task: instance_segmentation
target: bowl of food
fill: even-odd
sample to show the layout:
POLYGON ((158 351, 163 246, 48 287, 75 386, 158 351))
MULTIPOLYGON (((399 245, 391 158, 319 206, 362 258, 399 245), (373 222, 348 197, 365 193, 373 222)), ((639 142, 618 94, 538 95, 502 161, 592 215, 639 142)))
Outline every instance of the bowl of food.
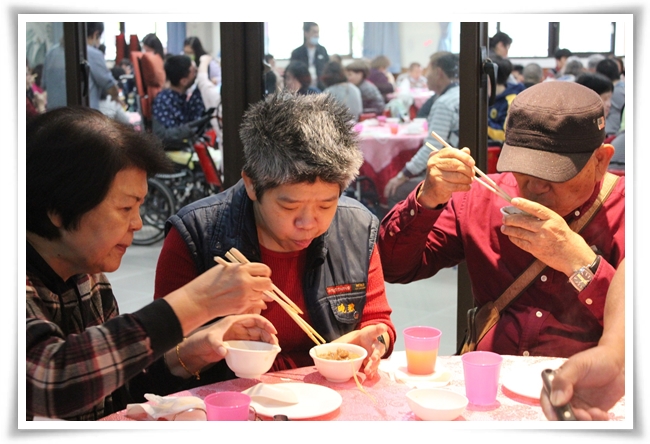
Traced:
POLYGON ((271 367, 277 355, 282 349, 277 345, 259 341, 237 340, 223 342, 228 354, 224 357, 229 368, 234 372, 237 377, 242 378, 258 379, 262 374, 267 372, 271 367))
POLYGON ((427 421, 451 421, 459 417, 465 410, 468 404, 468 400, 464 395, 453 392, 449 390, 437 388, 421 388, 411 390, 406 393, 408 404, 411 409, 418 418, 427 421))
POLYGON ((362 347, 357 345, 344 343, 328 343, 312 347, 309 352, 319 373, 330 382, 346 382, 358 372, 363 362, 367 355, 367 351, 362 347))

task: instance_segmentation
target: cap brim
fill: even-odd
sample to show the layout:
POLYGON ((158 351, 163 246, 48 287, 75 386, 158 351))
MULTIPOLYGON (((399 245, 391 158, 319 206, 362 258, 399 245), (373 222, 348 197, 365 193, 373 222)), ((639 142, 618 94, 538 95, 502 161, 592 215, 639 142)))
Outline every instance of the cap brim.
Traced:
POLYGON ((579 173, 587 163, 594 152, 581 153, 561 154, 521 147, 516 147, 504 144, 501 151, 497 164, 497 172, 513 172, 528 175, 551 182, 565 182, 571 179, 579 173))

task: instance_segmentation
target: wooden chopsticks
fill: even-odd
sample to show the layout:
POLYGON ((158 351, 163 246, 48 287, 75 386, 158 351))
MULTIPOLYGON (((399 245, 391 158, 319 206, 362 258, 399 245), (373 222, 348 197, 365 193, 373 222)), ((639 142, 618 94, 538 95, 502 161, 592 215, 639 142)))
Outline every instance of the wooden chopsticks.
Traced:
MULTIPOLYGON (((323 344, 327 342, 320 334, 303 319, 299 316, 303 313, 297 305, 277 287, 273 285, 273 292, 264 291, 264 294, 270 297, 281 306, 304 332, 318 345, 323 344)), ((230 262, 227 261, 220 257, 215 257, 214 260, 221 265, 225 266, 229 266, 234 263, 249 263, 250 261, 240 252, 235 248, 233 248, 226 253, 226 257, 230 262)))
MULTIPOLYGON (((489 177, 478 168, 474 167, 475 172, 485 180, 485 181, 475 178, 479 183, 488 189, 501 197, 509 203, 511 202, 512 198, 489 177)), ((454 148, 450 145, 436 133, 432 130, 430 134, 444 146, 450 148, 454 148)), ((438 151, 438 149, 426 141, 426 146, 430 148, 433 152, 438 151)))

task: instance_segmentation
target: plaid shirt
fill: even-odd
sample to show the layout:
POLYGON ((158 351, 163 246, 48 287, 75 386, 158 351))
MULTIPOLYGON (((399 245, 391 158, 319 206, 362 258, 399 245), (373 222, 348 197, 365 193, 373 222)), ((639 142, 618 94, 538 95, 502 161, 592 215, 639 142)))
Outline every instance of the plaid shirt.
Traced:
MULTIPOLYGON (((26 414, 29 421, 36 415, 76 420, 94 420, 124 408, 133 398, 129 391, 129 382, 143 380, 135 384, 139 395, 149 392, 161 394, 176 387, 165 387, 153 381, 153 368, 164 370, 164 362, 149 368, 166 351, 182 340, 180 325, 168 304, 157 305, 157 301, 133 314, 119 315, 118 307, 109 282, 103 274, 77 275, 64 282, 27 242, 26 315, 26 414)), ((167 382, 176 379, 167 372, 167 382)))

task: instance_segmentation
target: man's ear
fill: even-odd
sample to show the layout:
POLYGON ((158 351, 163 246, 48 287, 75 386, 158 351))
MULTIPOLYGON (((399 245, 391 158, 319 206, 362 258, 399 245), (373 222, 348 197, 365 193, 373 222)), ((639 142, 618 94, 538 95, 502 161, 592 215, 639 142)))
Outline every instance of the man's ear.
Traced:
POLYGON ((595 156, 598 161, 598 163, 596 167, 600 175, 603 176, 607 172, 611 158, 612 158, 615 152, 615 148, 610 144, 604 144, 595 151, 595 156))
POLYGON ((244 172, 242 172, 241 175, 245 185, 246 191, 248 196, 252 201, 256 201, 257 199, 252 179, 244 172))
POLYGON ((57 213, 52 212, 48 212, 47 214, 52 224, 56 227, 60 229, 63 227, 62 219, 60 215, 57 213))

